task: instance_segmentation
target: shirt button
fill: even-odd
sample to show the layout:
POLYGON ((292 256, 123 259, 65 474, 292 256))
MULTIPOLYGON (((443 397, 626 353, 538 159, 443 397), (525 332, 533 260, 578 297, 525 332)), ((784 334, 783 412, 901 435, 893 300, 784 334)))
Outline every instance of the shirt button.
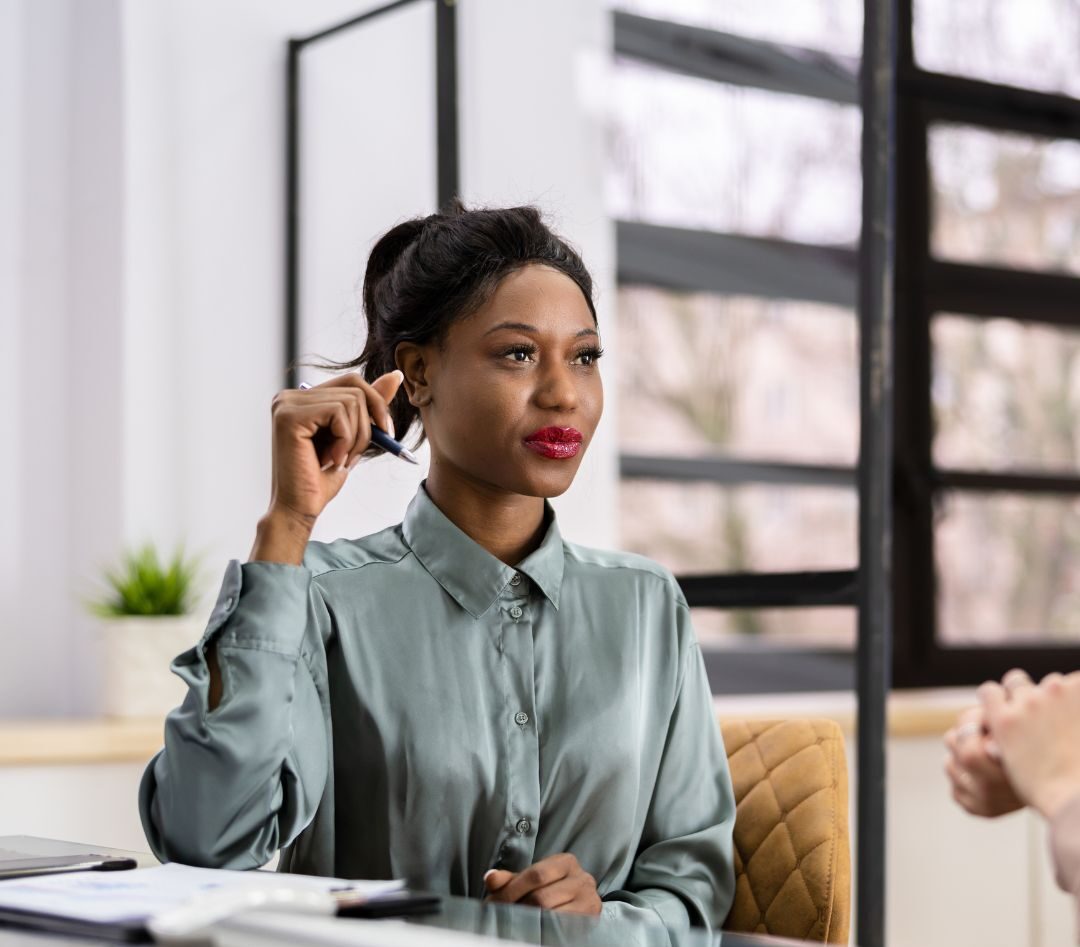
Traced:
POLYGON ((511 617, 515 620, 520 619, 523 613, 522 609, 518 606, 514 605, 510 610, 511 617))
POLYGON ((531 824, 528 819, 522 818, 516 824, 515 829, 519 835, 525 835, 531 830, 531 824))
POLYGON ((519 585, 522 581, 522 577, 520 573, 515 573, 510 580, 510 584, 515 587, 519 585))
POLYGON ((515 722, 519 725, 523 726, 528 723, 529 717, 527 713, 520 710, 515 716, 515 722))
POLYGON ((231 609, 234 603, 234 598, 230 596, 225 600, 224 606, 226 610, 231 609))

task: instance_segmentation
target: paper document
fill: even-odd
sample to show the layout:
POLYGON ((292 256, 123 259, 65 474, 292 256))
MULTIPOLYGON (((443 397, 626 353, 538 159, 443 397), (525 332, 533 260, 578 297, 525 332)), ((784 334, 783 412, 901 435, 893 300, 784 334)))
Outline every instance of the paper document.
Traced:
POLYGON ((302 944, 318 947, 493 947, 497 944, 509 947, 506 939, 496 936, 408 923, 398 920, 383 920, 367 923, 338 918, 298 917, 281 914, 269 916, 252 913, 226 920, 214 928, 214 947, 267 947, 302 944))
POLYGON ((158 867, 120 872, 103 873, 93 872, 44 876, 0 882, 0 909, 25 911, 89 922, 104 923, 139 922, 213 892, 261 886, 323 892, 345 889, 360 896, 375 898, 402 891, 402 881, 353 881, 265 871, 234 871, 197 868, 175 864, 158 867))

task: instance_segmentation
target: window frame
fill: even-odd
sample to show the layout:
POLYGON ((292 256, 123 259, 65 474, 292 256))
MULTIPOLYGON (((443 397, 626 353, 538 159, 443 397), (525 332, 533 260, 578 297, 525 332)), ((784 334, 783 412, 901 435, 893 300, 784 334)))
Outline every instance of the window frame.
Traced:
MULTIPOLYGON (((856 246, 812 245, 783 239, 616 220, 616 279, 619 286, 639 285, 685 292, 707 292, 823 303, 849 308, 857 320, 859 250, 856 246)), ((613 17, 615 55, 685 76, 848 105, 860 104, 859 60, 614 10, 613 17)), ((855 646, 764 647, 750 643, 701 647, 713 693, 852 691, 856 676, 855 646)), ((856 609, 860 599, 860 572, 855 570, 692 575, 676 575, 690 607, 759 608, 809 608, 842 605, 856 609)), ((860 480, 860 466, 818 465, 759 458, 683 458, 620 453, 620 478, 736 484, 780 483, 856 489, 860 480)))
MULTIPOLYGON (((888 464, 891 477, 891 685, 902 688, 974 685, 1018 665, 1034 675, 1080 667, 1080 645, 945 646, 938 639, 933 521, 935 497, 944 490, 995 491, 1080 495, 1080 474, 936 469, 932 463, 931 324, 937 312, 1080 328, 1080 277, 936 259, 930 250, 931 200, 928 137, 932 124, 943 123, 1044 137, 1080 139, 1080 99, 921 69, 915 58, 911 0, 898 0, 896 68, 896 268, 893 301, 895 316, 892 410, 888 464)), ((858 252, 854 247, 817 246, 739 234, 710 232, 622 220, 615 222, 618 284, 827 302, 856 308, 858 252), (779 281, 763 286, 746 273, 776 272, 779 281), (734 254, 739 265, 723 265, 734 254)), ((845 58, 614 10, 615 54, 696 78, 849 104, 860 102, 858 63, 845 58)), ((855 679, 855 648, 703 648, 714 693, 732 692, 849 689, 855 679), (823 657, 831 673, 798 675, 783 666, 807 668, 807 654, 823 657)), ((865 563, 844 575, 845 599, 839 603, 822 573, 772 573, 677 576, 691 607, 819 606, 845 604, 861 609, 875 604, 858 591, 869 578, 865 563)), ((620 476, 722 483, 860 483, 861 506, 866 459, 851 469, 770 461, 650 457, 620 454, 620 476)), ((861 561, 870 544, 860 542, 861 561)))
POLYGON ((931 247, 933 193, 928 149, 930 128, 942 123, 998 132, 1014 132, 1052 139, 1080 139, 1080 99, 925 70, 917 64, 912 26, 913 0, 899 0, 897 155, 897 226, 894 452, 893 607, 894 642, 893 681, 898 688, 966 686, 1001 677, 1009 668, 1022 667, 1034 677, 1080 668, 1080 646, 1041 643, 976 646, 947 646, 939 640, 934 522, 935 499, 944 492, 1080 495, 1080 475, 1025 470, 991 471, 939 468, 933 463, 932 323, 938 313, 978 318, 1006 317, 1015 322, 1080 328, 1080 277, 1052 271, 1036 271, 946 260, 934 256, 931 247))

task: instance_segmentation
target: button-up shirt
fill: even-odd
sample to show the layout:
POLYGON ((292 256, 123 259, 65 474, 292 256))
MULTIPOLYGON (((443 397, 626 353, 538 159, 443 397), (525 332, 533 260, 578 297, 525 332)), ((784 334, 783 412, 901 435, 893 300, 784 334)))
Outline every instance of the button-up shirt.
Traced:
POLYGON ((244 868, 265 864, 280 847, 282 870, 354 878, 403 878, 417 888, 482 897, 484 873, 493 866, 518 871, 552 854, 569 851, 594 878, 608 913, 719 927, 733 899, 733 792, 706 676, 684 595, 668 570, 639 555, 583 547, 562 539, 552 506, 545 501, 546 531, 541 546, 512 568, 493 556, 444 516, 421 485, 401 524, 360 539, 308 544, 303 565, 231 561, 203 639, 171 665, 190 688, 184 703, 166 718, 164 748, 145 770, 139 804, 148 841, 159 858, 206 866, 244 868), (214 641, 224 694, 216 709, 208 710, 209 674, 205 650, 214 641))

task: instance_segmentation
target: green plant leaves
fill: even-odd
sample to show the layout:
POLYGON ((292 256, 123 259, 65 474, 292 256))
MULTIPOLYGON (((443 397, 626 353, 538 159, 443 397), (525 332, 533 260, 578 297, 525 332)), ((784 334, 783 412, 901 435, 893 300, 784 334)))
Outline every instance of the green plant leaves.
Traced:
POLYGON ((166 615, 183 615, 189 611, 193 603, 193 585, 197 568, 196 560, 187 558, 181 548, 176 551, 169 562, 163 564, 152 544, 147 544, 138 549, 125 554, 120 569, 107 571, 105 577, 112 592, 105 598, 89 604, 90 611, 104 617, 166 615))

